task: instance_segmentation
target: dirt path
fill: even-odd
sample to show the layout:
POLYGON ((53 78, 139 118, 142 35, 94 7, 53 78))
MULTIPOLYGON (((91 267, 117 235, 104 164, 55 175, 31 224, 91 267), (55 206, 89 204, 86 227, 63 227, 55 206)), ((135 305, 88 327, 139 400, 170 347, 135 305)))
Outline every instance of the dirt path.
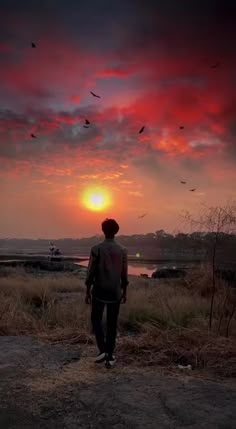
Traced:
POLYGON ((172 375, 164 375, 157 371, 136 370, 118 365, 116 369, 108 371, 103 368, 96 369, 91 357, 81 356, 81 350, 77 346, 49 345, 28 337, 0 337, 0 429, 47 429, 55 427, 59 429, 125 429, 177 429, 181 428, 236 429, 236 382, 222 382, 204 381, 189 375, 180 374, 172 375))

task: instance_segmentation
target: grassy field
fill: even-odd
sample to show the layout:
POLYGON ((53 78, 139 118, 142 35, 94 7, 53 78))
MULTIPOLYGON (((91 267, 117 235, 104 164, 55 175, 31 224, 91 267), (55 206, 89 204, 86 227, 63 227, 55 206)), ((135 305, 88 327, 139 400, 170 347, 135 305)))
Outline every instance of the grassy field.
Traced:
MULTIPOLYGON (((209 333, 208 326, 208 319, 210 303, 211 283, 209 271, 205 268, 201 268, 198 272, 190 272, 186 280, 159 280, 131 277, 128 293, 128 301, 126 305, 122 305, 119 323, 118 351, 121 359, 128 364, 134 362, 138 365, 161 365, 166 366, 191 364, 193 368, 204 368, 224 376, 236 376, 236 324, 235 315, 229 323, 236 297, 235 290, 229 288, 226 284, 218 283, 214 310, 213 329, 209 333)), ((54 342, 77 342, 86 345, 94 343, 90 322, 90 308, 84 304, 84 280, 77 275, 67 274, 37 277, 22 270, 14 270, 6 269, 1 271, 0 282, 0 335, 35 335, 54 342)))

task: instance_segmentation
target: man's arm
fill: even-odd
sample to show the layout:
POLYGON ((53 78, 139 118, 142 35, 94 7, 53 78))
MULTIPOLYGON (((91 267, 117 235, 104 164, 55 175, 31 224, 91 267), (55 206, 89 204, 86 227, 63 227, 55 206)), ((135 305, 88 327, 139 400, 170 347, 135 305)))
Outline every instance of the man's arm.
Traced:
POLYGON ((128 260, 127 251, 125 248, 123 251, 122 267, 121 280, 121 287, 123 291, 123 302, 126 302, 126 299, 127 287, 129 283, 128 278, 128 260))
POLYGON ((90 257, 88 267, 87 274, 85 282, 86 288, 87 286, 86 293, 86 298, 87 302, 89 300, 87 298, 89 297, 91 301, 90 295, 91 287, 94 281, 95 273, 97 265, 97 256, 95 251, 94 248, 92 248, 90 253, 90 257))

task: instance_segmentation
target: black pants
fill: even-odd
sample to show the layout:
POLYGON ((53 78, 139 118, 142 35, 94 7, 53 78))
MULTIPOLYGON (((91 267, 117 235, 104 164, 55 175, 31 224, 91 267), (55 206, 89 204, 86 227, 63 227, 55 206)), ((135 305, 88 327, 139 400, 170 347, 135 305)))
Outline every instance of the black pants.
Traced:
POLYGON ((120 306, 120 301, 116 303, 110 303, 106 304, 95 299, 92 299, 92 306, 91 319, 93 328, 96 338, 97 345, 100 353, 107 353, 109 358, 111 358, 113 354, 115 347, 117 331, 117 324, 120 306), (106 337, 106 341, 105 341, 102 323, 103 314, 105 306, 107 307, 107 320, 106 337))

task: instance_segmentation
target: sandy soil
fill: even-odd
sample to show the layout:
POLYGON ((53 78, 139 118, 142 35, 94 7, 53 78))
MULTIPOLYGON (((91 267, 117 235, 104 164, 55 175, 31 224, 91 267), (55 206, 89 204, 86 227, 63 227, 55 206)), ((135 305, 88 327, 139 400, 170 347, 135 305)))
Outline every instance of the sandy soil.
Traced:
POLYGON ((203 380, 191 373, 178 372, 171 374, 164 373, 161 369, 142 370, 124 366, 118 363, 114 370, 107 370, 103 367, 96 368, 93 362, 94 349, 74 345, 70 346, 45 343, 31 337, 0 337, 0 429, 47 429, 55 427, 59 429, 112 429, 145 429, 177 429, 182 428, 235 429, 236 415, 236 382, 231 380, 226 382, 220 381, 203 380))

